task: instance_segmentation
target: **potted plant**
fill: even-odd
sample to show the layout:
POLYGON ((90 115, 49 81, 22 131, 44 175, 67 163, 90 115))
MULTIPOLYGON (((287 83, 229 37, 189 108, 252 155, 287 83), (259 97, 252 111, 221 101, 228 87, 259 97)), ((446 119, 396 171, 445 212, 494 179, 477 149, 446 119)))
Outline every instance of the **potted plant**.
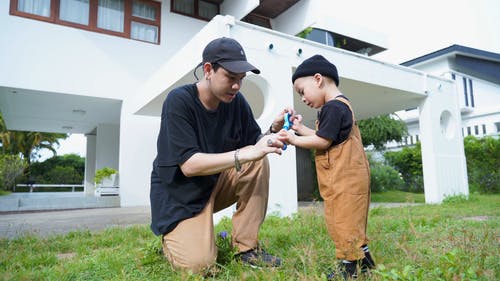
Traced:
POLYGON ((116 174, 118 173, 118 171, 112 168, 108 167, 103 167, 105 168, 99 169, 97 170, 95 174, 94 181, 96 185, 107 186, 114 186, 116 174))

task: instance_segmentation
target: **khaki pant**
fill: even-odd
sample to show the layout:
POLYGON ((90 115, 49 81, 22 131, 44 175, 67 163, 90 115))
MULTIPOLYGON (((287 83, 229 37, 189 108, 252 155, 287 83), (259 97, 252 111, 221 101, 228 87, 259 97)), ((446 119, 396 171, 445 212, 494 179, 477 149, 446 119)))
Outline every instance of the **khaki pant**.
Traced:
POLYGON ((217 254, 214 231, 213 214, 237 202, 236 211, 232 217, 233 228, 232 233, 232 244, 241 252, 255 248, 258 244, 258 232, 266 215, 269 187, 269 164, 266 156, 262 160, 245 163, 239 173, 234 169, 228 169, 221 173, 208 202, 204 209, 194 217, 180 222, 174 230, 163 236, 162 241, 164 254, 174 267, 198 272, 214 264, 217 254))

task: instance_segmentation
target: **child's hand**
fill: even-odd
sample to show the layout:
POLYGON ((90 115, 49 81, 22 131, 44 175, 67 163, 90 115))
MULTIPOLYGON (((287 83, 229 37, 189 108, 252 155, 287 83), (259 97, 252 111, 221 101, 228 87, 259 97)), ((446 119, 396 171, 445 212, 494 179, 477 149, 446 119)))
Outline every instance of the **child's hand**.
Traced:
POLYGON ((277 140, 278 140, 283 143, 287 144, 291 144, 294 145, 295 141, 295 137, 296 137, 293 131, 287 131, 283 129, 277 133, 277 140))
POLYGON ((298 132, 301 128, 303 126, 302 124, 303 116, 299 114, 296 114, 291 117, 292 126, 291 129, 298 132))

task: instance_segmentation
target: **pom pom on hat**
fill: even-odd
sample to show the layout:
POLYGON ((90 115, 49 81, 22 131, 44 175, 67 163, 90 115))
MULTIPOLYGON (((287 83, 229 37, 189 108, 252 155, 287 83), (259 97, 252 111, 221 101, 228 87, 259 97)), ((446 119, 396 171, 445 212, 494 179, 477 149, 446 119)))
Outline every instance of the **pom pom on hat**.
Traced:
POLYGON ((319 55, 315 55, 303 61, 297 68, 295 72, 292 77, 292 83, 297 79, 303 77, 309 76, 313 76, 314 74, 319 73, 324 76, 332 78, 337 86, 339 85, 339 78, 336 66, 328 61, 323 56, 319 55))

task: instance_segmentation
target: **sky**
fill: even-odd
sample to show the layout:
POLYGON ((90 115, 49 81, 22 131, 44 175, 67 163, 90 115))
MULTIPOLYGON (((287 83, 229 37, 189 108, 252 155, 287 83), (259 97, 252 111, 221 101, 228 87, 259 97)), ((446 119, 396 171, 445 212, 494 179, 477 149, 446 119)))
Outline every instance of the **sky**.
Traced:
MULTIPOLYGON (((492 52, 500 53, 500 0, 380 0, 376 1, 368 0, 330 0, 325 2, 324 13, 335 18, 337 20, 385 35, 389 49, 374 56, 375 59, 398 64, 456 44, 492 52)), ((60 142, 60 146, 57 150, 58 155, 73 153, 85 156, 86 144, 85 136, 81 134, 72 134, 69 138, 60 142)), ((42 161, 53 155, 48 151, 42 151, 42 157, 37 161, 42 161)))
POLYGON ((376 1, 364 0, 330 0, 323 11, 338 20, 386 35, 388 50, 374 56, 377 59, 397 64, 413 59, 452 45, 457 44, 492 52, 500 53, 500 1, 496 0, 421 0, 417 1, 407 0, 380 0, 376 1))

